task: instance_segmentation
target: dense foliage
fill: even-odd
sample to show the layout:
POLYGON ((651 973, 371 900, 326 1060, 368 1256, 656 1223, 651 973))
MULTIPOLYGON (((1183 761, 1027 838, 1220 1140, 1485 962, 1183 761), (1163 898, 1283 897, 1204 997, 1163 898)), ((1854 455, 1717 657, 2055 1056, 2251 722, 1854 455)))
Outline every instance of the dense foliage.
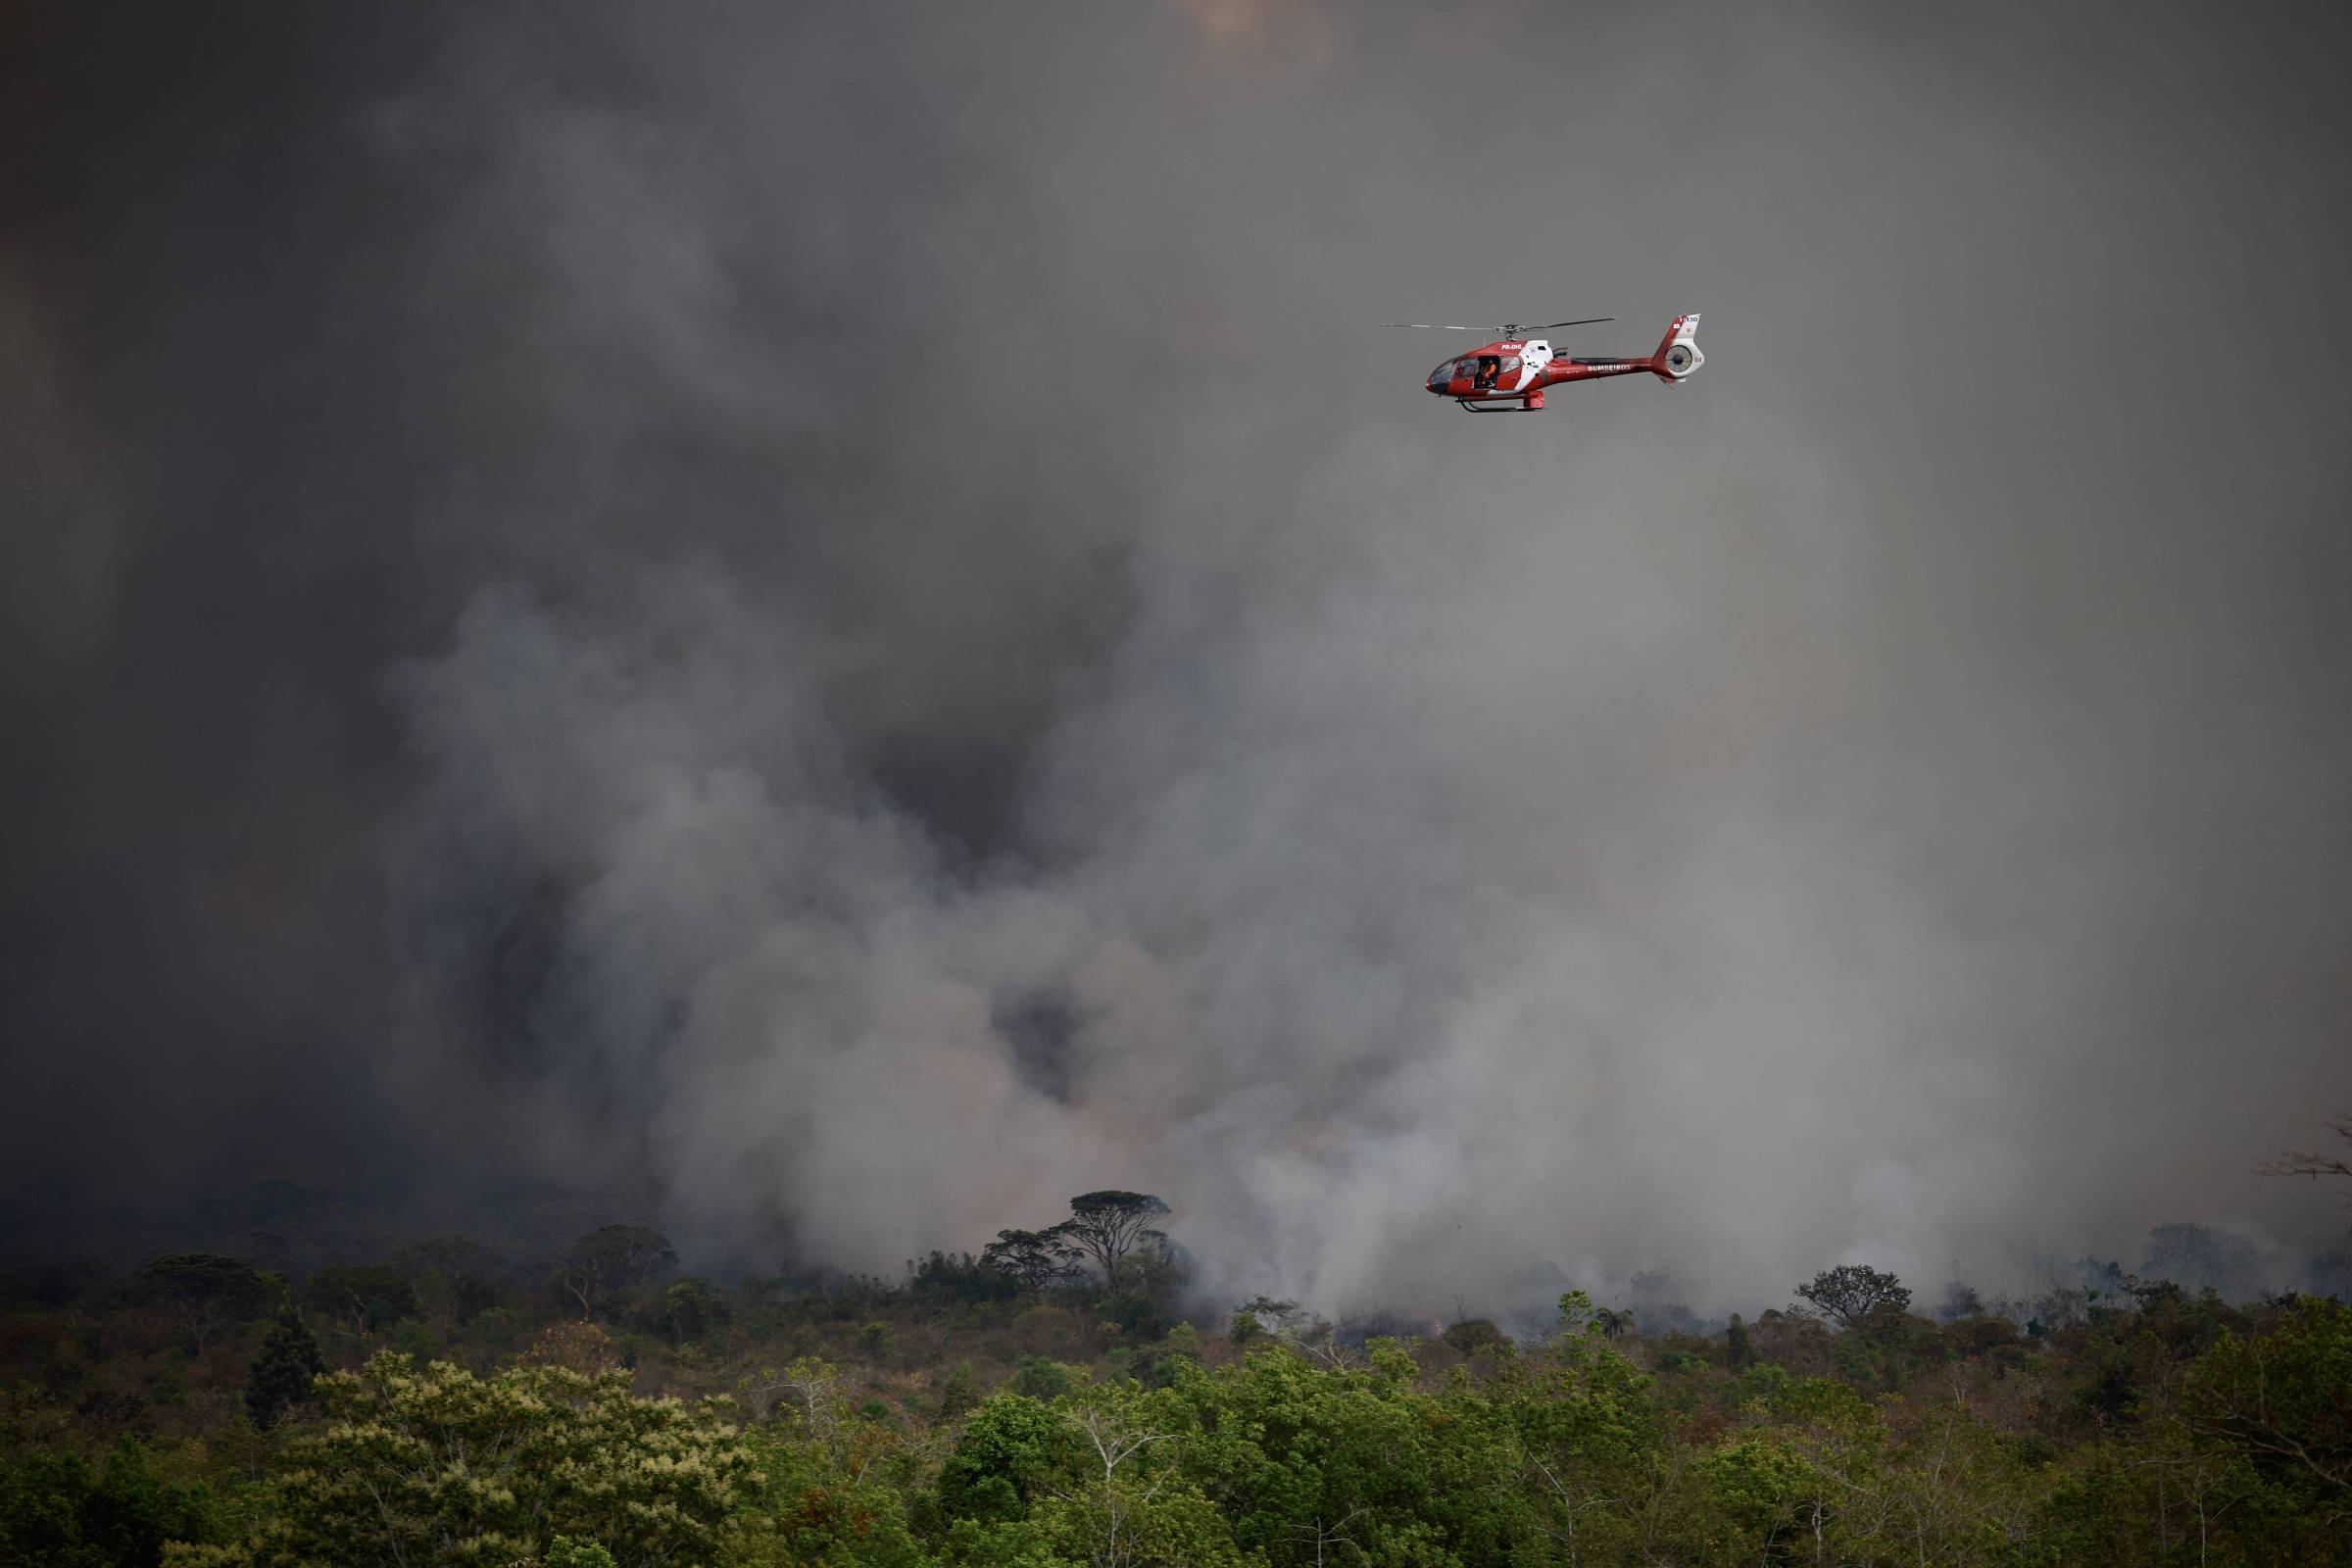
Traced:
POLYGON ((979 1259, 933 1254, 893 1285, 864 1279, 668 1280, 668 1244, 629 1226, 593 1233, 532 1276, 452 1237, 318 1271, 278 1296, 274 1320, 254 1310, 273 1279, 220 1254, 179 1254, 122 1279, 88 1270, 21 1277, 0 1328, 0 1562, 233 1568, 318 1565, 881 1565, 885 1568, 1722 1564, 2352 1564, 2352 1308, 2304 1295, 2246 1304, 2127 1276, 1998 1313, 1956 1286, 1942 1323, 1912 1314, 1900 1281, 1863 1268, 1825 1271, 1803 1293, 1821 1311, 1773 1310, 1709 1331, 1639 1276, 1635 1301, 1602 1306, 1571 1291, 1547 1330, 1486 1321, 1322 1323, 1296 1303, 1259 1297, 1200 1326, 1182 1320, 1182 1264, 1134 1195, 1101 1195, 1125 1232, 1044 1269, 1026 1242, 979 1259))
POLYGON ((633 1397, 624 1371, 593 1376, 555 1366, 516 1366, 483 1380, 447 1361, 417 1368, 408 1355, 383 1351, 359 1371, 333 1373, 319 1380, 326 1420, 288 1443, 255 1508, 256 1522, 237 1545, 174 1547, 169 1559, 187 1568, 294 1568, 303 1564, 509 1563, 538 1554, 558 1533, 589 1539, 625 1563, 710 1562, 757 1475, 753 1453, 712 1410, 633 1397))

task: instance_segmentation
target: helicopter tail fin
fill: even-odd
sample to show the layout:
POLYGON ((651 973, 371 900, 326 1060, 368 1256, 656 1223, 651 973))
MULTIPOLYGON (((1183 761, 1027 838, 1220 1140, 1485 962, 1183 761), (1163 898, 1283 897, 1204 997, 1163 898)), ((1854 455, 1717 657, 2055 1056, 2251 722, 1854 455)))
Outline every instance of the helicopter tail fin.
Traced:
POLYGON ((1671 385, 1685 380, 1704 364, 1704 355, 1695 346, 1695 333, 1700 318, 1697 312, 1675 318, 1649 363, 1652 372, 1671 385))

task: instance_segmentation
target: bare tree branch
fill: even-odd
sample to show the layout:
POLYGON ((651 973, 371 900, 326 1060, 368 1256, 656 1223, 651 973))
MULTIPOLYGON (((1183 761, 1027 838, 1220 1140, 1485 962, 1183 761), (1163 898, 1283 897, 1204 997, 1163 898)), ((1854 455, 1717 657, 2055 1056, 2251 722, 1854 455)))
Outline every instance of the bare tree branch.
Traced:
MULTIPOLYGON (((2352 1206, 2352 1159, 2316 1152, 2288 1152, 2275 1159, 2264 1162, 2256 1168, 2261 1177, 2306 1178, 2315 1181, 2336 1181, 2346 1184, 2343 1200, 2347 1206, 2352 1206)), ((2326 1125, 2337 1140, 2352 1148, 2352 1111, 2332 1116, 2326 1125)))

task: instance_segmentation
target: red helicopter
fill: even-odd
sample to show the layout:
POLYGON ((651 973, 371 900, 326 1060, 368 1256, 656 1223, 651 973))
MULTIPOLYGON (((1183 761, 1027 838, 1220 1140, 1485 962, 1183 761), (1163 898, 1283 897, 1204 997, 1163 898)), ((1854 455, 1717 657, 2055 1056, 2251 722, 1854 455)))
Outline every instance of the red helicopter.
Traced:
MULTIPOLYGON (((1498 337, 1472 353, 1444 362, 1431 372, 1425 384, 1429 392, 1450 398, 1466 412, 1535 412, 1544 408, 1545 387, 1639 372, 1652 373, 1672 386, 1688 378, 1705 362, 1693 339, 1700 316, 1695 312, 1676 318, 1653 354, 1647 358, 1577 357, 1555 352, 1546 339, 1522 337, 1518 322, 1494 327, 1442 325, 1433 323, 1380 323, 1385 326, 1494 333, 1498 337)), ((1538 332, 1615 319, 1603 318, 1547 323, 1528 330, 1538 332)))

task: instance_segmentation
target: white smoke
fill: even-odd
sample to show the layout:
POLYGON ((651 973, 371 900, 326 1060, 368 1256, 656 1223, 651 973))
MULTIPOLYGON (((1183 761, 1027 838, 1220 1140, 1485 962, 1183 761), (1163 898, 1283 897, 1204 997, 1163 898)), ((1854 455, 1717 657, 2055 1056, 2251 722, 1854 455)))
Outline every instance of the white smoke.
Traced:
MULTIPOLYGON (((1746 99, 1579 188, 1635 205, 1608 233, 1557 235, 1656 319, 1697 306, 1732 339, 1690 388, 1604 385, 1541 420, 1463 428, 1413 390, 1420 365, 1329 349, 1332 311, 1363 319, 1407 278, 1462 280, 1443 145, 1396 92, 1362 92, 1302 157, 1332 176, 1298 188, 1262 171, 1264 135, 1298 122, 1287 72, 1321 80, 1345 28, 1292 62, 1163 60, 1085 28, 926 33, 890 58, 908 113, 840 144, 841 103, 882 58, 794 34, 763 82, 716 31, 656 36, 607 18, 661 81, 629 109, 548 85, 529 35, 464 34, 433 83, 369 121, 386 157, 466 169, 442 252, 459 290, 484 252, 532 278, 517 367, 488 379, 526 408, 507 487, 452 510, 450 539, 482 529, 487 589, 397 688, 426 783, 397 848, 394 909, 410 975, 391 1081, 563 1180, 654 1183, 665 1220, 714 1252, 872 1268, 1058 1217, 1069 1194, 1109 1185, 1157 1191, 1214 1284, 1296 1294, 1329 1309, 1667 1265, 1700 1302, 1777 1297, 1812 1267, 1857 1258, 1922 1278, 1993 1261, 2023 1203, 2054 1188, 2084 1234, 2130 1237, 2266 1147, 2241 1124, 2191 1160, 2182 1131, 2260 1093, 2154 999, 2171 967, 2142 957, 2143 896, 2183 886, 2150 845, 2209 807, 2149 759, 2189 757, 2133 672, 2161 645, 2192 701, 2234 712, 2194 653, 2237 635, 2112 575, 2096 541, 2206 538, 2160 496, 2027 513, 1978 478, 1977 442, 2042 466, 2029 496, 2078 494, 2083 451, 2047 440, 2076 395, 1932 376, 1848 353, 1852 322, 1894 323, 1928 281, 1914 242, 1876 229, 1820 161, 1883 181, 1871 150, 1770 84, 1846 82, 1901 146, 1899 193, 1974 191, 1979 251, 2028 247, 2073 193, 1996 177, 2014 158, 1957 142, 1846 42, 1764 29, 1748 42, 1803 66, 1736 79, 1746 99), (1840 282, 1750 232, 1758 180, 1822 225, 1840 282), (996 843, 960 843, 954 760, 977 755, 1011 800, 996 843), (833 309, 901 288, 936 313, 914 326, 833 309), (1175 81, 1237 94, 1211 127, 1175 81), (2132 1070, 2149 1051, 2219 1101, 2132 1070), (2065 560, 2014 589, 2019 552, 2049 547, 2065 560), (1172 137, 1192 155, 1137 180, 1172 137), (2147 843, 2102 831, 2124 808, 2147 843)), ((2243 775, 2315 776, 2285 718, 2243 728, 2243 775)), ((2268 1048, 2308 1065, 2329 1002, 2310 987, 2268 1048)), ((1552 154, 1486 146, 1495 192, 1552 178, 1552 154)), ((2205 955, 2221 938, 2153 928, 2147 950, 2205 955)), ((1634 62, 1670 46, 1645 33, 1611 45, 1634 62)), ((1357 66, 1395 88, 1418 66, 1357 66)))

